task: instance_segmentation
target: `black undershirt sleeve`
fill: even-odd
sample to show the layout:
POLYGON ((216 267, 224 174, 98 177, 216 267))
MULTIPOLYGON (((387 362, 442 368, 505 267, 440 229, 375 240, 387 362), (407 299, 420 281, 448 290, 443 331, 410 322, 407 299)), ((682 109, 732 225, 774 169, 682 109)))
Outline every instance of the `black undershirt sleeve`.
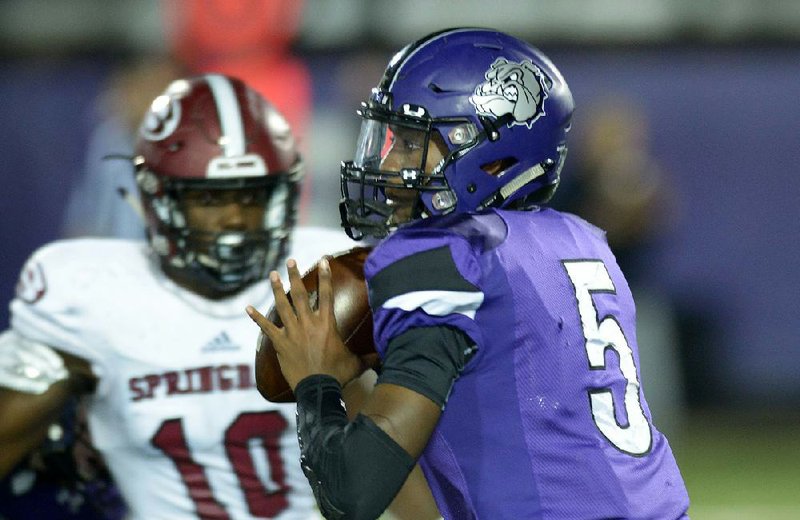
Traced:
POLYGON ((377 384, 389 383, 405 387, 429 398, 443 409, 456 379, 476 350, 474 342, 461 330, 445 326, 432 326, 434 327, 413 328, 394 338, 389 343, 377 384))

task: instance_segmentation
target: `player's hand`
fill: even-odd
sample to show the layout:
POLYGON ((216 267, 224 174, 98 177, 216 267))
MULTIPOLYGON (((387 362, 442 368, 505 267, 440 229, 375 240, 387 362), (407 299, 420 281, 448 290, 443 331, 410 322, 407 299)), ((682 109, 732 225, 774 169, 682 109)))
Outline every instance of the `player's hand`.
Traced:
POLYGON ((326 258, 319 263, 318 310, 311 309, 309 298, 296 263, 292 258, 287 261, 292 302, 287 298, 280 276, 274 271, 269 274, 275 301, 275 309, 284 326, 279 328, 250 305, 245 309, 251 318, 271 340, 274 345, 283 375, 293 391, 298 383, 307 376, 315 374, 328 374, 337 379, 343 386, 363 372, 364 368, 358 357, 349 351, 338 334, 333 309, 333 294, 330 267, 326 258))

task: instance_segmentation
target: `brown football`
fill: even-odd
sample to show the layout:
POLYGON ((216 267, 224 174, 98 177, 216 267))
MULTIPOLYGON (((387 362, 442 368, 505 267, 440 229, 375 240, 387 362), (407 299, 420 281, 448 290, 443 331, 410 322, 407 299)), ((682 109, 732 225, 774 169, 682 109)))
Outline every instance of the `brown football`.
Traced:
MULTIPOLYGON (((363 269, 364 263, 371 249, 366 247, 358 247, 347 251, 329 256, 333 288, 334 304, 334 313, 339 333, 348 348, 362 359, 367 367, 376 367, 380 362, 373 343, 373 324, 363 269)), ((294 394, 282 374, 275 349, 269 337, 260 332, 258 339, 255 366, 257 388, 264 398, 272 402, 295 402, 294 394)), ((318 270, 316 266, 304 274, 302 278, 313 308, 317 307, 318 270)), ((269 320, 279 326, 282 324, 273 306, 266 315, 269 320)))

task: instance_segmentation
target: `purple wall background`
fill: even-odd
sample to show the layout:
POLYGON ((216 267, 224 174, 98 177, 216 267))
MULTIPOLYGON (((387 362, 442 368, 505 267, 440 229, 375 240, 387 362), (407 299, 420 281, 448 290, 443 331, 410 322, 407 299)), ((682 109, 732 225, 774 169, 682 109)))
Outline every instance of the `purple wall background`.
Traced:
POLYGON ((581 125, 580 106, 616 90, 643 105, 651 124, 651 149, 667 171, 678 196, 680 218, 653 258, 649 276, 683 305, 705 310, 718 325, 711 349, 710 376, 728 398, 757 405, 800 400, 800 349, 797 344, 800 316, 798 307, 800 238, 800 141, 800 49, 683 49, 618 52, 551 52, 569 82, 579 106, 574 125, 581 125))
POLYGON ((0 331, 8 326, 7 302, 11 299, 19 271, 28 255, 41 245, 58 237, 70 185, 79 173, 90 127, 92 104, 108 71, 108 67, 93 61, 0 61, 0 331))
MULTIPOLYGON (((664 289, 683 306, 706 312, 718 325, 707 353, 709 381, 718 386, 721 400, 758 406, 800 401, 800 349, 797 344, 800 319, 798 307, 800 236, 800 176, 800 48, 744 48, 738 49, 674 48, 637 50, 546 49, 569 81, 577 102, 576 129, 581 123, 581 108, 616 91, 643 106, 651 123, 651 149, 669 173, 670 182, 678 195, 680 218, 649 260, 648 280, 664 289)), ((0 62, 0 230, 0 302, 10 300, 17 273, 30 251, 58 236, 68 184, 77 176, 89 129, 91 103, 108 68, 95 63, 64 63, 47 66, 0 62)), ((0 329, 8 326, 6 303, 0 309, 0 329)), ((316 85, 324 85, 328 78, 316 78, 316 85)), ((337 99, 320 94, 315 99, 337 99)))

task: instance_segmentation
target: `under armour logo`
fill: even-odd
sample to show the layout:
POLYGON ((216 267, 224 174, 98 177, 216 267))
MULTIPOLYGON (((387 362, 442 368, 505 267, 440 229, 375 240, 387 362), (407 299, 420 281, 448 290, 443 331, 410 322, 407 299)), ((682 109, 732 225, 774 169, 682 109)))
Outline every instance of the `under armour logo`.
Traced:
POLYGON ((402 114, 415 117, 423 117, 426 113, 425 108, 420 106, 408 104, 404 104, 402 107, 402 114))
POLYGON ((420 171, 416 169, 404 169, 400 171, 403 182, 407 186, 415 186, 418 184, 420 173, 420 171))

